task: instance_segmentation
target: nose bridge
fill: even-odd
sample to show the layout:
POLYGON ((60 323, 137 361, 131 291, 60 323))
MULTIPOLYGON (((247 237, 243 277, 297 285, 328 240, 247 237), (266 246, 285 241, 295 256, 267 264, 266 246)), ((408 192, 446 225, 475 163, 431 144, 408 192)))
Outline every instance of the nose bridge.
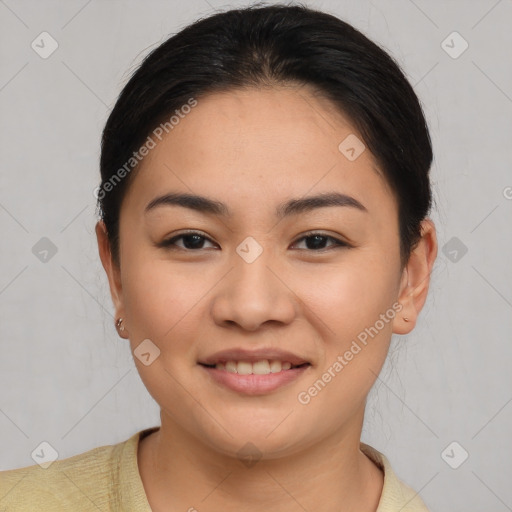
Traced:
POLYGON ((246 329, 253 330, 263 323, 272 320, 288 323, 292 318, 294 313, 293 294, 278 277, 279 272, 274 253, 271 249, 263 248, 253 237, 247 237, 237 248, 230 262, 233 268, 226 276, 214 300, 213 313, 217 322, 233 321, 246 329))
POLYGON ((235 257, 234 282, 238 281, 239 286, 236 289, 237 293, 253 295, 254 294, 269 294, 276 284, 276 277, 270 269, 273 262, 275 267, 275 259, 270 249, 258 251, 251 241, 241 243, 237 249, 237 257, 235 257))
POLYGON ((284 290, 276 290, 283 285, 278 281, 274 273, 271 270, 273 261, 275 266, 275 259, 273 251, 269 247, 264 248, 253 237, 247 237, 236 249, 236 255, 233 256, 235 268, 234 267, 230 285, 232 295, 250 301, 254 301, 255 303, 261 301, 268 305, 279 294, 284 290))

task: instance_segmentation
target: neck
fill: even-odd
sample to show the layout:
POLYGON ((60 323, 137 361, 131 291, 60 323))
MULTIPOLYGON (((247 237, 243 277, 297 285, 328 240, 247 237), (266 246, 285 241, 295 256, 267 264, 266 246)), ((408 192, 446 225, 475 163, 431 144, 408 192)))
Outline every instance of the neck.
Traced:
POLYGON ((221 454, 183 430, 167 416, 162 413, 162 427, 139 442, 138 454, 139 470, 149 503, 154 512, 174 510, 198 510, 251 511, 285 512, 303 509, 324 512, 335 510, 342 512, 376 512, 383 484, 383 473, 359 448, 362 416, 354 427, 339 431, 299 452, 282 458, 264 459, 243 463, 237 458, 221 454))

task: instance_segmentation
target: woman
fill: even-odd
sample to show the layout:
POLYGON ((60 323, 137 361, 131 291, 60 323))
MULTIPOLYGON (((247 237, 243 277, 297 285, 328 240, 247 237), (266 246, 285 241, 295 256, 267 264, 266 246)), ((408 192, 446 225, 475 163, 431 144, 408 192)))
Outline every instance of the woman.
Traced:
POLYGON ((360 441, 367 396, 385 361, 392 334, 410 333, 426 300, 430 275, 438 251, 434 224, 429 217, 431 194, 429 176, 433 150, 421 106, 410 84, 390 56, 350 25, 331 15, 304 7, 279 5, 232 10, 197 21, 163 43, 148 56, 123 89, 105 127, 102 140, 101 184, 97 190, 100 217, 96 229, 100 257, 108 278, 120 337, 129 341, 140 376, 161 410, 161 426, 138 432, 118 445, 99 447, 42 468, 36 465, 0 474, 0 505, 9 510, 50 510, 215 511, 219 510, 409 512, 428 510, 419 496, 395 475, 386 456, 360 441))

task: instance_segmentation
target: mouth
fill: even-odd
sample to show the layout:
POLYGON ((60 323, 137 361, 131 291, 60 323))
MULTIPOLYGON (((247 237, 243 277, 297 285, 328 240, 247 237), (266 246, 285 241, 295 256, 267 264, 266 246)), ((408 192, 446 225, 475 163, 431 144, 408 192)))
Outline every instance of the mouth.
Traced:
POLYGON ((262 359, 254 362, 241 360, 239 361, 232 360, 226 361, 220 361, 214 364, 198 363, 204 367, 241 375, 267 375, 298 368, 301 368, 312 365, 308 362, 293 364, 288 361, 282 361, 278 359, 262 359))
POLYGON ((293 353, 275 349, 262 349, 250 351, 243 349, 233 349, 216 353, 205 359, 198 361, 198 365, 204 369, 212 382, 220 386, 245 395, 261 395, 269 393, 297 379, 313 366, 311 362, 293 353))

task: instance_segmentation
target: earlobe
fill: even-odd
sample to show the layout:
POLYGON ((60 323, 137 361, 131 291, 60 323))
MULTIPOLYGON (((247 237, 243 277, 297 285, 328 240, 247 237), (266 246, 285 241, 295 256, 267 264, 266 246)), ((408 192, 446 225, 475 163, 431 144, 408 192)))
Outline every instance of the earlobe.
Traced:
POLYGON ((116 312, 116 318, 123 315, 122 287, 121 286, 120 271, 117 265, 113 262, 107 230, 104 222, 101 220, 97 222, 95 229, 97 238, 99 254, 102 264, 108 278, 111 295, 116 312))
POLYGON ((438 247, 435 226, 432 220, 428 218, 422 221, 421 226, 421 238, 411 253, 406 266, 403 270, 398 300, 402 306, 400 314, 395 317, 393 324, 393 332, 397 334, 407 334, 414 329, 418 316, 426 301, 429 287, 432 270, 437 254, 438 247))

